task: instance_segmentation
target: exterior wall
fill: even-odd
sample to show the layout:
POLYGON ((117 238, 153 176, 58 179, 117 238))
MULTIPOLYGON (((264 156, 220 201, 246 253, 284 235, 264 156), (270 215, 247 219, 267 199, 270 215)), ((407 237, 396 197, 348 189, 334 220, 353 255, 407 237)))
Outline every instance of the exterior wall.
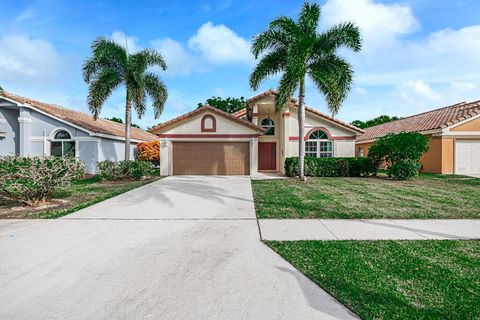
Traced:
POLYGON ((79 159, 85 163, 86 167, 86 172, 90 174, 95 174, 97 171, 97 167, 96 167, 98 151, 97 148, 99 143, 95 140, 93 141, 79 141, 78 146, 79 150, 78 151, 79 159))
POLYGON ((358 157, 360 156, 360 148, 363 148, 363 156, 366 157, 368 156, 368 151, 371 146, 373 143, 374 142, 368 143, 358 143, 358 141, 355 145, 355 156, 358 157))
POLYGON ((354 157, 355 155, 355 141, 353 140, 334 140, 334 157, 354 157))
POLYGON ((420 161, 422 165, 422 172, 438 173, 442 173, 442 137, 431 137, 430 135, 428 144, 430 149, 421 157, 420 161))
MULTIPOLYGON (((98 151, 98 161, 108 160, 113 161, 120 161, 124 160, 125 145, 124 141, 107 139, 103 137, 98 143, 97 149, 98 151)), ((135 143, 131 143, 130 155, 130 159, 134 159, 135 155, 136 145, 135 143)))
POLYGON ((60 128, 64 128, 71 133, 73 137, 85 137, 90 135, 86 132, 52 118, 40 113, 35 111, 31 111, 32 124, 31 127, 31 137, 42 137, 45 135, 50 138, 52 132, 60 128))
POLYGON ((19 115, 18 110, 2 107, 0 107, 0 131, 5 133, 4 137, 0 137, 0 156, 19 154, 19 128, 18 117, 19 115))
POLYGON ((442 141, 442 169, 441 173, 444 174, 453 174, 455 171, 454 167, 455 163, 455 139, 453 138, 443 138, 442 141))
POLYGON ((480 132, 480 118, 479 118, 472 120, 451 129, 450 130, 450 131, 457 132, 473 132, 477 131, 480 132))

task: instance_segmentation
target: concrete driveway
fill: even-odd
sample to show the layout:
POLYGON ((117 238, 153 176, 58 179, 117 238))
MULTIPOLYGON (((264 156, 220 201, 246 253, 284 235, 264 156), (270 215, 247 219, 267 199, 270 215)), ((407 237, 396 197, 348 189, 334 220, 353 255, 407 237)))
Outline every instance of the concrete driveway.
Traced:
POLYGON ((355 316, 272 251, 260 241, 254 210, 249 177, 185 177, 167 178, 124 194, 58 220, 0 220, 0 319, 327 319, 332 318, 347 319, 355 316))

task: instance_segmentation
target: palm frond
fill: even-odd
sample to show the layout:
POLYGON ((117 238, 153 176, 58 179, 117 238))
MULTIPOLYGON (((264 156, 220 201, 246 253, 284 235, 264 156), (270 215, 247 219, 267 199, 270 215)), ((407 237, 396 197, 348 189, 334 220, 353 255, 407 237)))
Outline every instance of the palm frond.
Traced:
POLYGON ((140 69, 146 70, 149 67, 154 66, 158 66, 163 70, 167 70, 167 65, 163 57, 160 53, 155 50, 151 49, 144 49, 139 52, 132 55, 128 58, 137 66, 137 70, 140 69))
POLYGON ((356 52, 361 50, 361 46, 362 41, 360 31, 358 27, 354 24, 350 22, 344 22, 336 25, 332 27, 324 33, 317 36, 314 52, 319 52, 332 51, 337 49, 343 47, 351 49, 356 52))
POLYGON ((249 80, 250 86, 253 90, 257 90, 261 82, 278 73, 284 70, 286 66, 287 50, 283 48, 278 50, 271 52, 262 57, 251 74, 249 80))
POLYGON ((95 119, 97 119, 100 112, 103 104, 117 87, 122 83, 122 78, 116 70, 106 68, 102 70, 95 78, 90 81, 89 91, 87 99, 87 103, 90 111, 92 112, 95 119))
POLYGON ((92 45, 92 57, 88 59, 84 62, 82 70, 84 81, 88 83, 99 73, 105 68, 116 70, 120 73, 124 73, 127 63, 128 55, 125 49, 112 40, 105 38, 97 38, 92 45))
POLYGON ((327 103, 329 109, 333 115, 337 114, 342 103, 346 98, 351 89, 353 78, 353 71, 351 65, 342 58, 335 55, 331 55, 323 59, 312 63, 309 67, 309 75, 319 90, 325 96, 327 103))
POLYGON ((305 3, 301 10, 299 18, 299 26, 303 33, 311 35, 315 34, 317 29, 320 17, 321 7, 316 3, 305 3))
POLYGON ((284 48, 288 46, 288 36, 285 32, 278 30, 269 29, 265 31, 254 37, 252 42, 251 51, 256 60, 265 50, 275 50, 284 48))
POLYGON ((300 30, 300 29, 297 23, 292 19, 288 17, 282 16, 281 16, 271 22, 268 29, 277 30, 287 33, 285 34, 295 35, 299 34, 300 30))
POLYGON ((151 73, 145 73, 145 89, 146 93, 150 96, 153 101, 153 106, 156 120, 160 116, 163 111, 166 100, 167 102, 168 94, 167 89, 165 85, 158 75, 151 73))

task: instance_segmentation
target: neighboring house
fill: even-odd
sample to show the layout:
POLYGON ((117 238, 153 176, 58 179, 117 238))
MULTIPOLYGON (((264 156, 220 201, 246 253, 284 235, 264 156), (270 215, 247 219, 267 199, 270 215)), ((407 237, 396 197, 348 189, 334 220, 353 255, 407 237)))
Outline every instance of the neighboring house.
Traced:
POLYGON ((365 133, 358 137, 356 144, 356 156, 367 156, 369 147, 373 144, 375 140, 389 133, 410 132, 418 132, 429 137, 429 151, 421 157, 422 171, 426 172, 447 174, 480 175, 480 101, 468 103, 464 102, 397 120, 365 129, 365 133))
MULTIPOLYGON (((86 164, 86 173, 96 173, 96 162, 104 160, 110 160, 115 161, 124 160, 124 125, 111 121, 102 119, 94 120, 91 115, 86 114, 59 106, 41 102, 7 93, 0 95, 0 155, 40 156, 45 155, 62 156, 66 155, 78 157, 86 164)), ((131 156, 133 160, 135 147, 138 142, 158 139, 153 135, 140 129, 132 128, 132 139, 131 156)))
MULTIPOLYGON (((231 115, 209 106, 203 107, 171 120, 153 127, 150 131, 161 139, 160 164, 162 175, 191 174, 254 174, 259 171, 284 172, 284 158, 298 155, 298 132, 297 105, 293 98, 286 108, 277 112, 274 107, 275 91, 270 90, 247 100, 247 108, 231 115)), ((306 107, 305 133, 306 155, 313 157, 348 157, 355 155, 355 141, 357 134, 362 134, 363 130, 313 109, 306 107)))

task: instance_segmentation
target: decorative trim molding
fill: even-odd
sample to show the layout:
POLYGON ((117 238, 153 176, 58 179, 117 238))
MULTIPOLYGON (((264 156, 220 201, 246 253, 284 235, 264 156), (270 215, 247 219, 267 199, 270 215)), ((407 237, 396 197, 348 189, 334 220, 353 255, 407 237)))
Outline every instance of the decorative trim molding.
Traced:
POLYGON ((158 134, 159 139, 160 138, 197 138, 201 139, 202 138, 252 138, 260 136, 262 134, 158 134))
MULTIPOLYGON (((324 127, 313 127, 315 128, 311 128, 306 134, 304 138, 304 141, 308 140, 308 137, 315 131, 320 130, 325 132, 330 140, 334 141, 337 140, 355 140, 356 138, 356 136, 332 136, 328 129, 327 129, 324 127)), ((290 136, 289 139, 291 141, 298 141, 300 137, 296 136, 290 136)))
POLYGON ((290 112, 288 111, 285 112, 281 115, 284 117, 289 117, 290 116, 290 112))
POLYGON ((19 123, 30 123, 28 124, 32 123, 32 119, 31 118, 23 117, 19 117, 18 120, 19 123))
POLYGON ((205 114, 201 119, 201 132, 216 132, 216 119, 213 115, 209 114, 205 114), (210 128, 205 127, 205 121, 208 120, 209 118, 212 122, 212 127, 210 128))

